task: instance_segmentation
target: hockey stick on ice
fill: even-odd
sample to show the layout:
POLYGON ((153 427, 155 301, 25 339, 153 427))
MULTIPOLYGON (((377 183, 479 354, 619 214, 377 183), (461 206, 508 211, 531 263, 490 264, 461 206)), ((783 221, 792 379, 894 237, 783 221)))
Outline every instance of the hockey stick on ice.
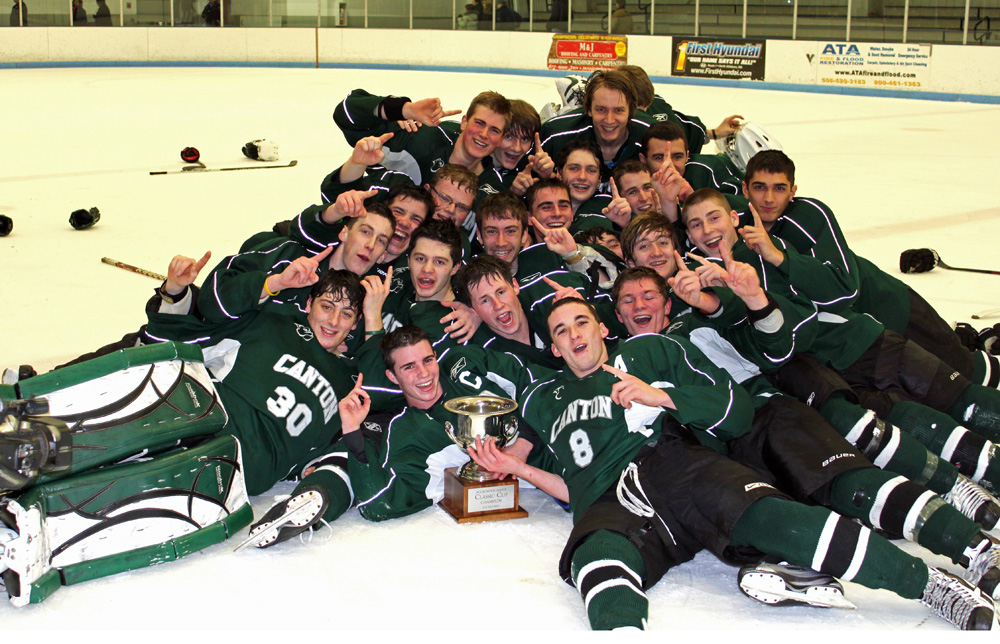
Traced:
POLYGON ((1000 314, 1000 308, 996 308, 984 310, 970 316, 973 319, 978 319, 995 316, 995 315, 1000 314))
POLYGON ((193 166, 187 166, 178 171, 151 171, 150 175, 180 174, 182 173, 187 174, 201 172, 226 171, 249 170, 281 168, 293 167, 297 165, 297 160, 293 160, 286 164, 272 165, 244 166, 221 168, 212 168, 193 166))
POLYGON ((159 280, 166 280, 166 276, 153 272, 128 264, 107 257, 103 257, 101 262, 111 265, 159 280))
POLYGON ((926 272, 933 269, 936 266, 949 270, 987 274, 1000 275, 1000 271, 987 269, 980 269, 956 267, 949 265, 943 261, 937 251, 930 249, 917 249, 905 251, 901 256, 900 261, 900 268, 903 273, 915 273, 926 272))
POLYGON ((938 256, 937 264, 941 267, 950 270, 971 272, 996 275, 1000 275, 1000 271, 985 269, 962 268, 951 266, 947 264, 938 256))

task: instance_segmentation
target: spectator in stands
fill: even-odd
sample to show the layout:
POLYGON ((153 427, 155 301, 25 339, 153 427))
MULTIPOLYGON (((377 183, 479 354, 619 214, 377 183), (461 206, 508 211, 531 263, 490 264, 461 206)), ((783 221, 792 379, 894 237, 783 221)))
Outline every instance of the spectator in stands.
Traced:
POLYGON ((474 30, 478 29, 478 20, 479 20, 475 5, 471 4, 467 4, 465 7, 465 14, 457 18, 458 29, 463 30, 474 30))
POLYGON ((626 7, 626 0, 616 0, 616 9, 611 16, 611 32, 617 34, 628 34, 632 33, 634 27, 633 23, 633 19, 626 7))
POLYGON ((569 11, 568 0, 552 0, 551 5, 551 12, 546 25, 546 30, 552 32, 559 32, 564 33, 568 31, 568 25, 569 11))
POLYGON ((10 26, 28 26, 28 8, 23 0, 14 0, 10 18, 10 26))
POLYGON ((83 0, 73 0, 72 9, 72 22, 73 26, 79 26, 86 25, 87 21, 87 16, 86 11, 83 7, 83 0))
POLYGON ((496 12, 495 16, 496 26, 497 30, 517 30, 522 20, 522 16, 508 6, 507 0, 496 0, 496 12))
POLYGON ((208 26, 220 26, 221 15, 220 0, 209 0, 202 12, 202 16, 208 26))
POLYGON ((97 0, 98 8, 97 12, 94 15, 94 22, 96 26, 113 26, 113 24, 110 9, 105 0, 97 0))

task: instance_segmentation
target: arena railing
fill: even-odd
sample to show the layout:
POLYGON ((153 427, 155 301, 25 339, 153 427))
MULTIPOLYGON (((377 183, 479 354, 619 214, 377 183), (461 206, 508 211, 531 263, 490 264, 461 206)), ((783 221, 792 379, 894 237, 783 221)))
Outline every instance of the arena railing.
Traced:
MULTIPOLYGON (((250 27, 297 27, 455 30, 460 29, 582 33, 601 34, 694 36, 724 38, 750 38, 1000 45, 1000 0, 628 0, 620 6, 619 0, 482 0, 477 4, 467 0, 215 0, 217 6, 206 8, 209 0, 102 0, 107 12, 94 0, 81 0, 86 22, 78 20, 75 26, 250 27)), ((27 9, 26 26, 73 26, 73 0, 20 0, 12 7, 10 25, 17 25, 22 18, 21 7, 27 9)))

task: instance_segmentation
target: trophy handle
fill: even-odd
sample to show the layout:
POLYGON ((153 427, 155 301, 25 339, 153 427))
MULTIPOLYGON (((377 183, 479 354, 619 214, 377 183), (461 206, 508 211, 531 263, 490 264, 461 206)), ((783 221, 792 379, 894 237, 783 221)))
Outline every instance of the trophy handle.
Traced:
POLYGON ((518 426, 517 418, 512 415, 505 424, 504 429, 504 433, 506 437, 505 443, 509 444, 510 441, 514 436, 517 432, 518 426))
POLYGON ((456 443, 460 442, 456 439, 456 429, 453 424, 449 421, 445 421, 444 425, 444 429, 449 438, 456 443))

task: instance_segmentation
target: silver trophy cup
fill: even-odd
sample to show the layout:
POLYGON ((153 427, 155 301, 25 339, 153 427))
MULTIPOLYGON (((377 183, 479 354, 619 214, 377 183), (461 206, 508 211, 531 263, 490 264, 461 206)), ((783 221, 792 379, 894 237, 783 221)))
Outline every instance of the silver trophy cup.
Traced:
MULTIPOLYGON (((498 448, 502 448, 513 439, 517 431, 517 418, 512 414, 517 408, 517 403, 511 399, 489 396, 471 396, 457 398, 446 401, 444 405, 447 410, 458 415, 457 427, 450 422, 445 421, 445 430, 448 435, 458 446, 467 451, 470 446, 474 445, 477 436, 482 439, 493 437, 498 448)), ((458 477, 472 481, 484 481, 496 479, 496 474, 482 470, 472 459, 459 469, 458 477)))

